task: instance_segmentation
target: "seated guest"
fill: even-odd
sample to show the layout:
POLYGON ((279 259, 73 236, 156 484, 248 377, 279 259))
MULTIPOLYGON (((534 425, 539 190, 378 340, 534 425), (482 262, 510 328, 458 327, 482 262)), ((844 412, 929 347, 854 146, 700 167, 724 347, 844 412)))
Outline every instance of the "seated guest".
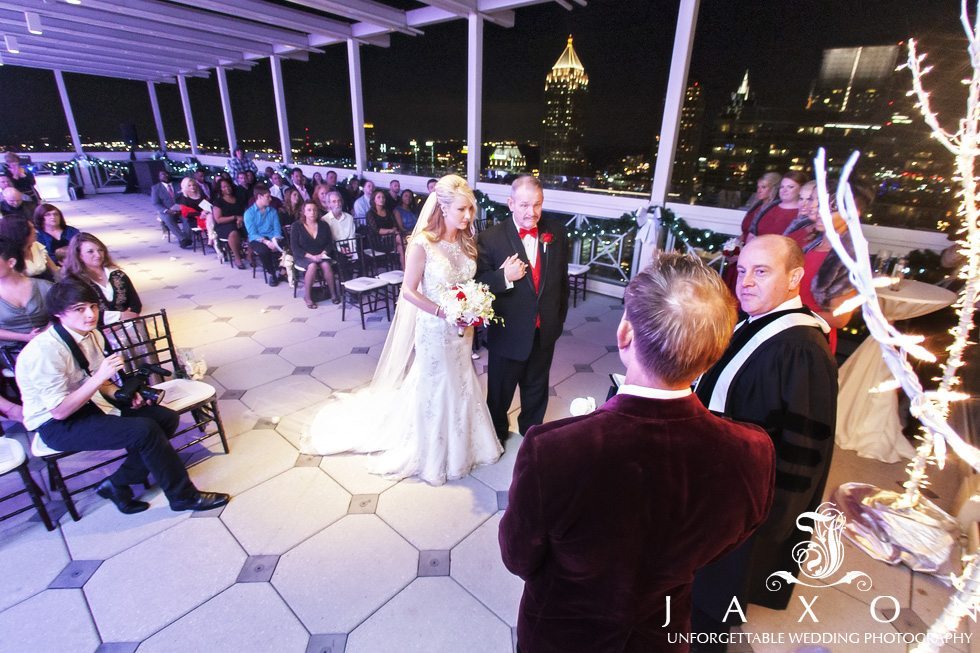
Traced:
POLYGON ((431 194, 435 190, 438 180, 431 177, 427 182, 426 186, 427 190, 427 194, 431 194))
POLYGON ((676 636, 690 632, 691 588, 695 570, 737 547, 763 522, 772 504, 775 469, 773 445, 763 429, 713 416, 691 392, 691 383, 723 354, 736 320, 735 304, 719 276, 693 256, 671 252, 655 255, 652 265, 635 276, 625 291, 625 313, 615 334, 620 357, 626 368, 626 382, 613 397, 593 413, 530 427, 517 454, 507 508, 499 526, 499 542, 504 566, 526 581, 517 622, 518 650, 533 652, 680 652, 688 649, 676 636))
POLYGON ((254 173, 258 172, 256 164, 252 161, 250 157, 246 157, 244 150, 238 146, 233 152, 233 157, 228 160, 228 169, 231 173, 233 179, 237 179, 238 174, 250 171, 254 173))
POLYGON ((375 191, 375 186, 372 181, 366 180, 363 184, 363 193, 354 203, 353 210, 353 214, 356 219, 361 220, 366 219, 367 213, 371 209, 372 203, 371 198, 375 191))
POLYGON ((141 300, 131 280, 126 273, 114 263, 105 245, 92 234, 81 232, 71 242, 64 266, 65 277, 69 276, 90 286, 95 294, 99 310, 100 326, 114 323, 138 317, 142 309, 141 300))
POLYGON ((180 185, 181 191, 176 202, 181 211, 181 218, 192 228, 196 227, 203 230, 207 229, 207 221, 211 216, 211 212, 201 207, 208 205, 202 203, 207 201, 198 183, 192 177, 184 177, 180 185))
POLYGON ((269 285, 274 287, 278 285, 278 260, 281 249, 276 239, 283 237, 278 213, 271 205, 271 195, 268 189, 263 185, 257 183, 254 193, 254 203, 246 211, 244 217, 244 223, 251 250, 259 257, 267 277, 269 285))
POLYGON ((342 195, 344 199, 344 210, 353 215, 355 202, 362 197, 363 193, 361 189, 361 181, 357 176, 353 176, 347 181, 346 188, 341 188, 342 195))
POLYGON ((301 208, 304 201, 299 192, 294 188, 287 188, 284 192, 284 196, 281 208, 279 210, 281 214, 281 226, 288 224, 292 224, 302 218, 301 208))
POLYGON ((233 262, 238 269, 245 269, 245 263, 241 260, 242 240, 242 233, 244 229, 244 214, 247 208, 247 197, 242 188, 237 188, 226 180, 222 179, 218 182, 218 193, 214 200, 213 217, 215 225, 215 233, 218 238, 227 240, 233 262))
POLYGON ((45 247, 37 241, 33 224, 28 221, 10 217, 0 221, 0 235, 12 241, 21 245, 23 260, 23 273, 29 277, 38 277, 54 282, 60 275, 58 267, 51 259, 45 247))
POLYGON ((338 191, 333 191, 328 194, 327 203, 328 211, 324 218, 330 227, 334 242, 342 240, 347 240, 356 236, 356 225, 353 216, 343 210, 343 199, 338 191))
POLYGON ((312 193, 312 187, 305 178, 302 170, 297 167, 292 170, 291 175, 291 183, 294 189, 298 191, 302 200, 305 201, 311 199, 312 193))
POLYGON ((284 191, 289 188, 281 174, 275 172, 269 177, 270 181, 269 189, 272 196, 276 199, 283 201, 284 199, 284 191))
POLYGON ((324 184, 324 178, 322 174, 318 171, 313 173, 312 178, 311 185, 314 190, 314 196, 315 194, 315 189, 319 186, 324 184))
POLYGON ((194 171, 193 175, 194 179, 198 184, 206 198, 210 199, 212 195, 211 188, 211 184, 208 183, 205 171, 201 168, 199 168, 194 171))
POLYGON ((392 180, 389 185, 389 190, 386 198, 386 202, 389 208, 393 209, 401 203, 401 193, 400 182, 397 180, 392 180))
POLYGON ((276 173, 272 166, 266 166, 263 172, 264 179, 266 182, 271 181, 272 175, 276 173))
POLYGON ((53 205, 44 203, 39 205, 34 214, 33 223, 35 227, 37 240, 46 248, 51 258, 57 263, 63 261, 67 253, 69 241, 80 232, 77 228, 67 225, 61 211, 53 205))
MULTIPOLYGON (((7 152, 4 156, 6 167, 6 173, 11 179, 15 188, 23 195, 24 201, 30 205, 34 205, 41 201, 40 195, 37 191, 35 177, 31 171, 21 166, 18 154, 14 152, 7 152)), ((28 207, 33 211, 33 206, 28 207)))
POLYGON ((253 171, 249 170, 245 172, 246 182, 246 188, 250 191, 252 190, 257 182, 257 174, 253 171))
POLYGON ((9 360, 17 355, 24 345, 40 333, 48 323, 49 317, 45 302, 45 297, 53 283, 44 279, 26 277, 23 273, 24 265, 22 248, 19 243, 0 235, 0 345, 5 351, 5 359, 9 360))
POLYGON ((252 192, 249 186, 247 173, 243 171, 236 173, 235 180, 235 186, 249 194, 252 192))
POLYGON ((417 216, 415 212, 415 200, 413 191, 406 189, 400 192, 400 203, 393 209, 400 220, 406 233, 410 233, 414 228, 417 220, 417 216))
POLYGON ((151 188, 151 200, 160 220, 177 240, 181 248, 189 249, 192 244, 190 226, 187 221, 182 219, 177 200, 179 192, 173 185, 169 172, 162 170, 158 173, 158 183, 151 188))
POLYGON ((29 221, 32 216, 31 205, 24 202, 23 195, 15 188, 7 188, 2 191, 0 203, 0 217, 5 218, 17 218, 29 221))
POLYGON ((99 318, 98 299, 92 287, 73 279, 67 279, 56 284, 48 293, 46 302, 55 324, 27 344, 17 361, 16 374, 23 401, 24 425, 30 431, 37 431, 45 444, 60 451, 90 451, 127 449, 128 456, 119 468, 98 486, 96 494, 112 501, 121 512, 128 514, 147 510, 150 504, 134 498, 130 485, 144 482, 151 473, 168 500, 172 511, 207 510, 227 504, 228 494, 200 492, 190 480, 182 461, 169 442, 179 423, 179 415, 168 408, 147 403, 137 394, 129 406, 115 406, 110 400, 117 386, 111 381, 123 367, 123 357, 117 353, 107 357, 103 353, 104 339, 98 331, 99 318))
POLYGON ((333 170, 329 170, 326 174, 324 182, 330 190, 339 190, 337 184, 338 180, 337 177, 337 173, 333 170))
POLYGON ((322 275, 327 285, 333 294, 333 304, 339 304, 340 300, 334 289, 334 279, 331 264, 336 255, 330 226, 320 218, 319 206, 314 201, 307 201, 302 206, 303 220, 295 223, 290 230, 291 251, 295 264, 305 269, 304 284, 304 299, 308 308, 315 309, 317 305, 312 298, 312 287, 319 271, 322 275))
POLYGON ((791 171, 784 174, 780 181, 777 196, 778 202, 774 201, 764 206, 754 214, 745 231, 746 235, 743 241, 746 245, 755 237, 768 234, 781 235, 785 232, 786 228, 799 214, 799 196, 801 187, 808 180, 803 173, 796 171, 791 171))
POLYGON ((317 206, 321 216, 324 216, 328 211, 328 197, 332 189, 328 187, 325 182, 314 187, 312 200, 317 206))
POLYGON ((387 207, 387 192, 377 188, 372 195, 373 207, 367 212, 367 224, 369 232, 369 239, 374 249, 387 252, 395 251, 398 253, 402 269, 404 269, 404 246, 401 236, 405 231, 398 216, 392 210, 387 207), (394 236, 386 242, 380 237, 384 236, 394 236))

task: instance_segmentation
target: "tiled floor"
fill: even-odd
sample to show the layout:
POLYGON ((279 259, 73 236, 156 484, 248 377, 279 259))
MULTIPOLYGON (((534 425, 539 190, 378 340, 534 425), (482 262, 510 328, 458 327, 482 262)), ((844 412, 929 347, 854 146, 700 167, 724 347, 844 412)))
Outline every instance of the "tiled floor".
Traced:
MULTIPOLYGON (((249 274, 162 241, 146 197, 118 194, 76 202, 62 207, 71 224, 99 235, 138 286, 147 312, 166 307, 179 345, 206 359, 230 440, 230 455, 217 455, 218 446, 188 450, 192 478, 200 487, 233 493, 234 499, 224 510, 192 516, 170 511, 158 490, 150 491, 151 510, 128 517, 92 494, 79 498, 84 519, 73 523, 52 500, 61 527, 51 534, 29 513, 0 524, 0 651, 345 651, 512 652, 513 632, 522 585, 499 562, 496 533, 520 437, 511 438, 501 461, 438 489, 410 480, 394 483, 365 473, 360 456, 302 457, 295 446, 317 408, 333 392, 358 387, 370 379, 389 323, 375 316, 363 332, 355 319, 341 322, 339 309, 328 303, 311 312, 283 286, 271 290, 249 274)), ((813 591, 816 625, 796 603, 785 613, 750 607, 745 630, 755 633, 920 633, 941 611, 949 592, 935 579, 877 563, 849 546, 844 567, 869 572, 876 586, 870 594, 835 588, 813 591), (894 625, 876 623, 867 608, 879 593, 895 596, 903 609, 894 625)), ((577 396, 605 397, 609 372, 621 370, 612 340, 621 309, 619 300, 593 295, 572 311, 556 353, 548 420, 567 415, 570 401, 577 396)), ((838 450, 828 491, 845 481, 866 481, 893 488, 902 475, 902 466, 875 463, 838 450)), ((950 473, 933 478, 940 505, 950 506, 957 484, 950 473)), ((825 644, 831 651, 901 651, 903 644, 825 644)), ((796 651, 800 644, 755 644, 759 653, 796 651)), ((7 425, 10 436, 24 438, 15 425, 7 425)), ((6 476, 0 492, 15 483, 6 476)), ((485 356, 474 364, 482 375, 485 356)))

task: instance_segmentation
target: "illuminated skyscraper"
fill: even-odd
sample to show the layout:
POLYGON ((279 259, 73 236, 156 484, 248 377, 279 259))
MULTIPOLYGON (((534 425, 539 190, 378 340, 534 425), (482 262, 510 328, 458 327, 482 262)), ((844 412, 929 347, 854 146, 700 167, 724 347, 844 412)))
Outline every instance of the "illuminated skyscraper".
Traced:
POLYGON ((899 53, 899 45, 886 45, 824 49, 820 72, 807 103, 807 109, 843 114, 851 118, 881 118, 887 110, 885 102, 891 98, 895 77, 895 69, 899 53))
POLYGON ((542 155, 542 173, 547 176, 576 176, 588 174, 588 168, 582 148, 582 135, 583 103, 587 92, 588 76, 572 45, 572 36, 568 37, 567 46, 547 76, 545 86, 546 114, 543 123, 545 133, 542 155))

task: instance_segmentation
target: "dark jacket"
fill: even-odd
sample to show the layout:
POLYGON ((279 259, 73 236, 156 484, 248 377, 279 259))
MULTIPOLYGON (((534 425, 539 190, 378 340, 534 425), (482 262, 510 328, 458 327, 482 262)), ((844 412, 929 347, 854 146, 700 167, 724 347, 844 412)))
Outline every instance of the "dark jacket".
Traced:
POLYGON ((688 644, 668 643, 668 634, 690 632, 691 583, 696 569, 738 546, 764 520, 773 497, 774 455, 772 443, 760 428, 715 417, 693 395, 676 399, 653 399, 618 394, 590 415, 551 422, 528 430, 516 459, 508 506, 498 529, 504 566, 526 581, 517 624, 519 647, 528 653, 685 652, 688 644), (671 600, 669 625, 665 627, 668 596, 671 600))
POLYGON ((526 360, 530 354, 535 335, 536 316, 540 316, 540 347, 551 348, 561 334, 568 307, 568 266, 569 246, 565 226, 558 221, 543 217, 539 222, 539 260, 541 264, 541 280, 537 293, 534 288, 529 262, 513 219, 509 218, 479 234, 476 280, 487 284, 496 297, 493 307, 497 315, 503 318, 503 324, 491 324, 488 328, 488 347, 499 355, 514 360, 526 360), (513 288, 507 289, 503 270, 499 268, 507 258, 516 253, 529 266, 525 277, 515 282, 513 288), (551 242, 544 247, 545 234, 551 234, 551 242))

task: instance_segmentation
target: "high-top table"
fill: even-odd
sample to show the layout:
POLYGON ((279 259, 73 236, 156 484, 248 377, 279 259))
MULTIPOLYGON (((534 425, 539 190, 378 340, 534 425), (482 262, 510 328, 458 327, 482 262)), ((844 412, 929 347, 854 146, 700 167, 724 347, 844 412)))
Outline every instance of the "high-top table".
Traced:
MULTIPOLYGON (((878 343, 869 336, 853 353, 839 370, 839 388, 836 430, 836 444, 842 448, 856 451, 861 456, 891 463, 914 456, 914 448, 902 433, 898 412, 897 390, 871 394, 870 390, 891 378, 878 343)), ((950 305, 955 301, 956 295, 951 291, 934 285, 912 280, 903 280, 897 289, 885 288, 879 289, 878 294, 883 313, 892 322, 925 315, 950 305)))

